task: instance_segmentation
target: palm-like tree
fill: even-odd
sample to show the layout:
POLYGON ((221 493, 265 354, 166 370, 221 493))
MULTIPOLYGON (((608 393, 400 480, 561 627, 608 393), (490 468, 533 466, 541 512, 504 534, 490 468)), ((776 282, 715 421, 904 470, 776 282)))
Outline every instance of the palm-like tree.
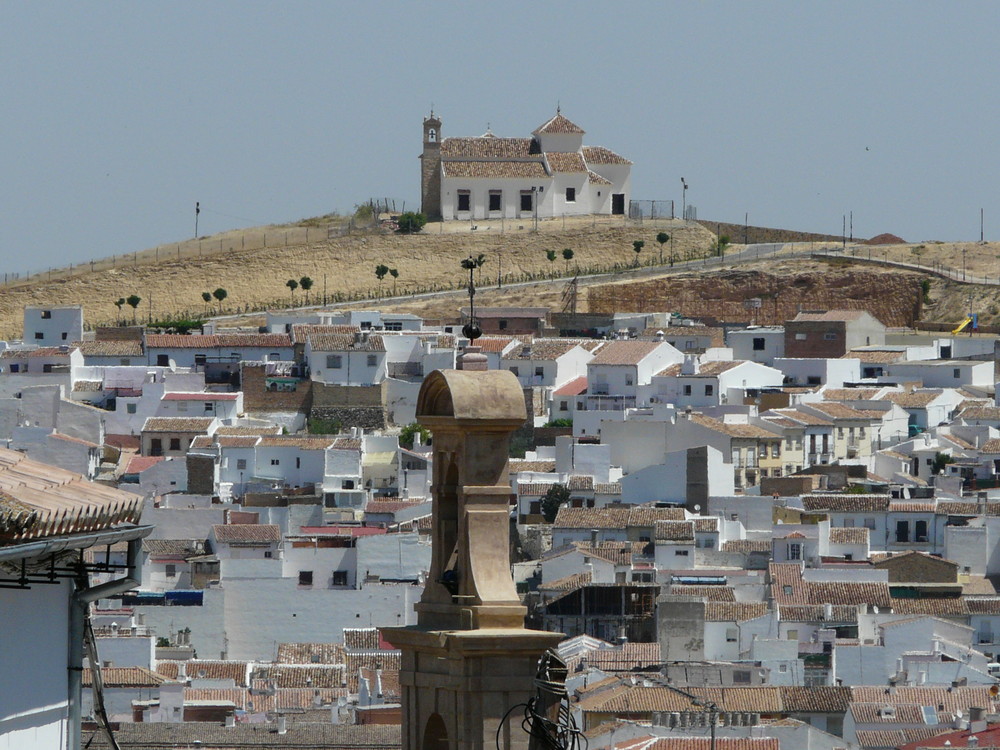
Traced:
POLYGON ((564 258, 566 266, 566 274, 568 277, 568 268, 570 260, 574 257, 574 251, 569 248, 565 248, 562 252, 562 257, 564 258))
POLYGON ((138 295, 132 294, 126 299, 126 303, 133 309, 133 324, 137 323, 136 322, 136 311, 142 299, 138 295))
POLYGON ((383 264, 378 264, 375 268, 375 274, 378 280, 379 284, 379 291, 378 295, 381 300, 381 290, 382 282, 384 278, 390 271, 389 267, 383 264))
POLYGON ((116 319, 116 323, 120 325, 121 323, 121 318, 120 314, 123 307, 126 303, 126 299, 122 297, 114 302, 115 305, 118 309, 119 313, 116 319))
POLYGON ((309 291, 313 285, 313 280, 307 276, 303 276, 299 281, 299 285, 305 293, 306 297, 306 304, 309 305, 309 291))
POLYGON ((397 296, 397 280, 399 275, 399 271, 395 268, 391 268, 388 273, 393 279, 393 296, 397 296))
POLYGON ((223 300, 227 298, 228 294, 226 289, 220 287, 215 290, 211 295, 219 302, 219 311, 221 315, 222 309, 222 304, 223 300))

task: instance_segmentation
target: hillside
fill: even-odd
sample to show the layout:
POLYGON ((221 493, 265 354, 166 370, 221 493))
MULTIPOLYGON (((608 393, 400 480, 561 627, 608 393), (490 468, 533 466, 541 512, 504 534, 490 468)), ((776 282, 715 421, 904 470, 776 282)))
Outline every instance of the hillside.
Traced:
MULTIPOLYGON (((654 238, 659 231, 671 232, 677 258, 708 254, 716 237, 701 224, 672 221, 625 227, 619 219, 586 219, 540 222, 539 230, 495 223, 431 225, 420 235, 404 236, 372 232, 329 238, 319 228, 288 235, 293 240, 286 246, 242 250, 241 238, 273 229, 232 232, 199 242, 197 253, 149 251, 111 263, 88 265, 6 286, 0 301, 0 338, 20 337, 23 305, 83 303, 89 325, 113 324, 117 318, 131 320, 131 309, 119 313, 113 302, 134 293, 143 298, 135 317, 140 321, 218 313, 217 305, 205 306, 200 295, 221 286, 229 292, 222 312, 247 314, 247 322, 260 322, 262 310, 308 303, 301 290, 292 295, 284 282, 309 275, 315 282, 307 301, 315 305, 326 293, 328 300, 357 300, 357 306, 372 307, 380 293, 374 270, 379 263, 399 270, 398 279, 384 278, 382 295, 402 294, 460 288, 465 279, 459 262, 469 255, 486 257, 478 278, 483 285, 495 284, 499 269, 506 285, 519 280, 632 267, 637 259, 631 244, 639 238, 645 242, 640 261, 658 263, 661 249, 654 238), (560 256, 564 247, 575 251, 569 265, 560 256), (545 255, 550 249, 558 255, 553 263, 545 255)), ((984 326, 1000 322, 996 287, 957 283, 919 272, 896 270, 864 261, 871 259, 962 268, 963 260, 969 275, 998 278, 1000 247, 997 243, 930 243, 850 248, 843 260, 834 264, 775 256, 739 266, 738 271, 769 274, 769 298, 833 306, 837 301, 834 269, 851 271, 854 298, 881 294, 888 285, 877 282, 880 273, 910 278, 899 282, 907 291, 900 309, 913 309, 912 285, 925 276, 931 280, 930 301, 921 311, 922 320, 947 324, 961 320, 971 301, 984 326), (794 275, 818 273, 803 294, 783 295, 781 286, 794 275)), ((577 310, 588 310, 588 299, 603 300, 594 310, 648 308, 649 304, 698 316, 721 312, 711 301, 716 277, 723 285, 733 283, 733 271, 712 272, 664 266, 657 270, 670 282, 650 285, 648 268, 633 290, 625 276, 611 292, 581 291, 577 310)), ((558 279, 538 286, 482 290, 476 301, 483 305, 540 304, 560 309, 566 280, 558 279)), ((452 317, 463 301, 460 295, 384 300, 377 304, 387 309, 406 310, 432 317, 452 317)), ((670 242, 663 249, 665 259, 670 254, 670 242)), ((749 286, 732 294, 751 293, 749 286)))

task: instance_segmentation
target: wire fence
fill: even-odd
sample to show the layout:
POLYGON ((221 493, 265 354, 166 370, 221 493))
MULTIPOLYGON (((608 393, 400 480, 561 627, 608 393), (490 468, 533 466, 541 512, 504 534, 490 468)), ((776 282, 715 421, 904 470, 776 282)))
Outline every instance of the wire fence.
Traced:
POLYGON ((630 200, 628 214, 631 219, 639 221, 647 219, 675 219, 675 208, 673 200, 630 200))

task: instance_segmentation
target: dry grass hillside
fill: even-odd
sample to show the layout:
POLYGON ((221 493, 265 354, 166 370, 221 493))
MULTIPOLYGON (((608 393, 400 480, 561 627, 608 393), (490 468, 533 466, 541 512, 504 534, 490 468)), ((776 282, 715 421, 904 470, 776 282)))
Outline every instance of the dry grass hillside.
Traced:
MULTIPOLYGON (((301 289, 292 296, 284 282, 309 275, 315 282, 308 302, 319 302, 325 289, 330 299, 358 299, 357 306, 371 307, 379 291, 374 269, 379 263, 398 270, 397 294, 457 288, 464 280, 459 261, 469 255, 486 257, 480 281, 495 284, 499 265, 506 283, 525 278, 632 266, 637 258, 631 245, 635 239, 646 242, 639 258, 650 262, 661 255, 655 234, 664 230, 674 235, 673 251, 678 258, 708 253, 716 237, 701 224, 670 221, 638 226, 589 218, 540 222, 537 233, 528 225, 479 222, 474 231, 468 224, 429 225, 422 234, 409 236, 371 232, 327 239, 325 228, 304 225, 284 234, 288 246, 241 250, 246 238, 266 231, 273 238, 282 228, 264 228, 220 235, 200 241, 195 252, 146 251, 116 259, 116 268, 107 262, 84 266, 6 286, 0 300, 0 338, 21 336, 21 311, 25 305, 82 303, 89 325, 112 324, 119 315, 114 302, 133 293, 143 298, 136 315, 141 321, 218 312, 202 302, 201 293, 221 287, 228 291, 223 311, 246 313, 248 323, 262 320, 252 313, 307 302, 301 289), (575 251, 568 267, 560 255, 564 247, 575 251), (546 250, 557 251, 554 263, 546 258, 546 250)), ((884 246, 854 246, 836 265, 775 257, 739 266, 739 271, 759 271, 778 278, 769 282, 778 288, 796 275, 848 269, 859 278, 860 288, 878 289, 878 274, 888 273, 912 276, 913 271, 895 271, 866 261, 884 260, 965 269, 970 276, 1000 279, 1000 243, 925 243, 884 246), (875 283, 864 282, 865 274, 874 274, 875 283)), ((917 277, 931 279, 930 302, 923 306, 922 319, 947 323, 960 321, 971 304, 985 326, 1000 323, 999 287, 958 283, 917 271, 917 277)), ((561 309, 565 281, 555 280, 537 286, 480 290, 478 305, 543 305, 561 309)), ((382 308, 413 312, 432 318, 452 318, 463 301, 459 295, 416 298, 380 302, 382 308)), ((660 294, 687 278, 710 286, 716 273, 664 268, 660 294)), ((635 290, 599 294, 602 310, 610 304, 630 309, 650 283, 646 275, 635 290)), ((382 283, 383 294, 392 294, 394 282, 388 275, 382 283)), ((588 291, 580 291, 578 310, 586 312, 588 291)), ((666 307, 684 313, 681 297, 666 307)), ((132 318, 128 307, 120 317, 132 318)), ((669 255, 669 242, 662 250, 669 255)))
MULTIPOLYGON (((561 222, 541 222, 540 231, 480 227, 475 231, 437 233, 435 228, 411 236, 375 233, 357 234, 296 245, 255 250, 226 249, 199 257, 177 259, 165 252, 157 263, 142 257, 136 263, 91 272, 85 265, 51 280, 43 277, 8 287, 0 298, 0 337, 21 336, 21 311, 25 305, 82 303, 89 325, 112 324, 119 314, 114 301, 133 294, 143 298, 136 315, 140 321, 212 311, 202 300, 201 293, 222 287, 229 293, 223 305, 225 312, 259 311, 293 303, 286 281, 309 275, 315 282, 309 298, 313 304, 322 297, 325 283, 328 296, 345 298, 379 294, 374 269, 380 263, 399 270, 397 281, 387 275, 381 286, 383 294, 392 294, 394 283, 398 294, 456 287, 464 281, 460 261, 471 254, 487 258, 481 272, 483 281, 495 282, 499 264, 506 282, 531 274, 538 278, 567 271, 561 252, 568 247, 575 253, 567 268, 584 271, 634 264, 633 242, 639 238, 645 242, 640 258, 651 261, 661 251, 654 237, 664 226, 624 226, 619 222, 588 222, 562 227, 561 222), (552 263, 546 258, 546 251, 555 250, 559 257, 552 263)), ((664 227, 674 235, 674 252, 680 254, 707 252, 715 237, 697 224, 664 227)), ((307 303, 301 289, 294 294, 294 305, 307 303)), ((121 317, 131 318, 132 312, 127 306, 121 317)))

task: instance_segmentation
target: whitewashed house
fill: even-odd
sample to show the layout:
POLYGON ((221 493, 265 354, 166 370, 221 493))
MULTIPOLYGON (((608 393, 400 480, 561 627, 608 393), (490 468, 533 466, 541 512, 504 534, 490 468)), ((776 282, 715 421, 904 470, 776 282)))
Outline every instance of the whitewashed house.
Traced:
POLYGON ((650 384, 654 375, 671 365, 683 363, 684 355, 666 342, 621 340, 607 342, 587 364, 587 410, 622 410, 636 405, 641 388, 650 384))
POLYGON ((81 305, 30 306, 25 306, 23 318, 24 325, 23 341, 40 346, 58 346, 80 341, 83 337, 83 309, 81 305))
POLYGON ((781 387, 784 376, 781 371, 756 362, 733 360, 714 360, 702 362, 696 355, 685 355, 684 362, 669 366, 652 377, 650 385, 650 400, 673 404, 678 408, 691 407, 699 408, 728 404, 741 404, 748 390, 781 387))
POLYGON ((305 354, 312 380, 331 385, 358 386, 368 386, 380 384, 387 378, 387 361, 385 344, 381 335, 364 332, 358 332, 353 334, 324 334, 310 335, 306 343, 305 354))

